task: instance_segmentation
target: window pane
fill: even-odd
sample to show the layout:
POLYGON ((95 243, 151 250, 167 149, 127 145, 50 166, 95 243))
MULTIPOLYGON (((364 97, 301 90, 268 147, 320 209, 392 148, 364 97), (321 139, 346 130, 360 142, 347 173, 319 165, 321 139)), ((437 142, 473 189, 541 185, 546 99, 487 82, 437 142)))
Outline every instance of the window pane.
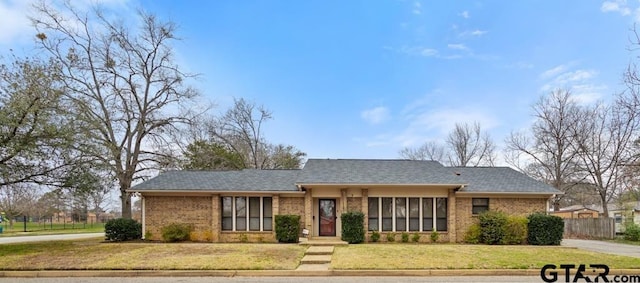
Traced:
POLYGON ((409 231, 419 231, 419 198, 409 198, 409 231))
POLYGON ((263 200, 263 231, 271 231, 272 229, 272 198, 270 197, 264 197, 263 200))
POLYGON ((236 202, 235 205, 237 206, 235 207, 236 213, 236 231, 241 231, 245 230, 245 232, 247 227, 246 224, 246 197, 237 197, 235 198, 236 202))
POLYGON ((447 231, 447 198, 437 198, 436 201, 436 227, 438 231, 447 231))
POLYGON ((392 231, 392 211, 393 199, 391 198, 382 198, 382 213, 383 217, 382 222, 382 230, 385 231, 392 231))
POLYGON ((396 231, 406 231, 406 198, 396 198, 396 211, 395 209, 396 215, 396 231))
POLYGON ((368 197, 368 229, 371 231, 377 231, 379 230, 378 223, 378 202, 379 198, 374 198, 370 197, 369 199, 368 197))
POLYGON ((260 229, 260 198, 258 197, 250 197, 249 200, 249 230, 254 231, 259 231, 260 229))
POLYGON ((423 198, 423 217, 433 217, 433 198, 423 198))
POLYGON ((472 201, 472 205, 477 206, 488 206, 489 202, 489 199, 487 198, 473 198, 472 201))
POLYGON ((231 197, 223 197, 221 198, 222 206, 222 230, 227 231, 231 231, 233 228, 232 220, 233 222, 232 215, 232 204, 233 198, 231 197))
POLYGON ((472 214, 479 214, 488 210, 488 207, 484 206, 473 206, 472 209, 472 214))

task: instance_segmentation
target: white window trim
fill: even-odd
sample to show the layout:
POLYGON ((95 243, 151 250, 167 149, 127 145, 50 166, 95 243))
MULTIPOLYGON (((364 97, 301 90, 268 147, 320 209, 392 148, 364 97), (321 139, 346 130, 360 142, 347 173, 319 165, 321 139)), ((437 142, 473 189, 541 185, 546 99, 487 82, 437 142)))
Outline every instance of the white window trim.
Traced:
POLYGON ((449 221, 449 217, 448 213, 449 207, 449 201, 447 197, 435 196, 431 197, 413 196, 405 197, 405 217, 406 224, 405 231, 400 231, 396 230, 396 197, 380 196, 381 197, 373 196, 369 196, 369 198, 377 198, 378 202, 378 229, 369 231, 386 232, 433 232, 431 231, 424 231, 424 221, 423 200, 428 198, 432 200, 432 223, 433 231, 442 232, 447 232, 449 228, 447 224, 447 230, 441 231, 437 229, 437 199, 442 198, 446 199, 447 207, 446 219, 449 221), (409 217, 408 213, 409 201, 410 198, 419 198, 419 231, 409 231, 409 217), (382 226, 383 222, 382 213, 383 209, 382 204, 382 198, 392 198, 392 231, 384 231, 382 226))
MULTIPOLYGON (((271 198, 273 207, 273 197, 266 196, 221 196, 221 201, 223 197, 230 197, 232 205, 231 206, 232 214, 231 218, 232 226, 232 230, 220 230, 223 232, 271 232, 274 230, 264 230, 264 198, 271 198), (250 230, 250 198, 255 198, 257 197, 259 198, 260 215, 259 226, 259 230, 250 230), (237 230, 236 219, 236 198, 240 197, 245 197, 245 230, 237 230)), ((221 212, 224 208, 222 205, 221 212)), ((273 214, 271 218, 273 219, 273 214)), ((221 217, 223 217, 221 213, 221 217)))

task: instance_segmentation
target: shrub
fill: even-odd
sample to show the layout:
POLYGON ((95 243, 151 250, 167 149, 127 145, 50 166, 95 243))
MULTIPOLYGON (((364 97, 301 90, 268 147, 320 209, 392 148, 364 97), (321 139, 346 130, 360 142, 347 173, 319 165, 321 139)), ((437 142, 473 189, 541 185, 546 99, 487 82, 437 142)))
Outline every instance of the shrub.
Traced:
POLYGON ((504 236, 501 241, 501 244, 510 245, 524 244, 527 238, 527 227, 528 221, 526 217, 516 216, 508 216, 507 221, 505 225, 505 232, 504 236))
POLYGON ((564 221, 559 216, 547 215, 543 213, 535 213, 528 216, 528 243, 532 245, 559 245, 562 239, 564 228, 564 221))
POLYGON ((186 241, 190 239, 190 235, 192 228, 192 226, 188 224, 178 223, 172 223, 161 228, 161 234, 163 241, 168 242, 175 242, 186 241))
POLYGON ((480 237, 480 241, 483 243, 492 245, 495 244, 500 244, 506 233, 505 229, 507 221, 507 217, 505 213, 497 211, 487 211, 479 214, 479 223, 481 230, 480 237))
POLYGON ((464 242, 471 244, 478 244, 482 241, 480 241, 481 233, 481 228, 479 224, 475 223, 474 225, 473 223, 465 233, 464 238, 464 242))
POLYGON ((297 243, 299 240, 300 223, 299 225, 300 215, 275 215, 276 234, 276 238, 279 242, 288 243, 297 243))
POLYGON ((106 240, 113 241, 123 241, 139 239, 142 237, 142 225, 133 219, 117 218, 108 221, 105 225, 105 234, 106 240))
POLYGON ((364 224, 364 213, 357 211, 353 211, 341 214, 342 230, 342 240, 348 242, 349 244, 362 243, 365 237, 364 224))
POLYGON ((407 232, 403 232, 401 235, 401 240, 403 243, 407 243, 409 240, 409 234, 407 232))
POLYGON ((380 236, 381 236, 379 232, 375 231, 373 231, 371 235, 371 241, 374 242, 378 242, 380 238, 380 236))
POLYGON ((388 242, 394 242, 395 240, 395 233, 388 233, 386 236, 388 242))
POLYGON ((247 234, 246 234, 243 233, 239 235, 239 241, 242 243, 246 243, 248 242, 248 238, 247 234))
POLYGON ((631 223, 627 223, 625 226, 624 238, 625 240, 634 241, 639 241, 640 239, 640 225, 639 225, 632 222, 631 223))
POLYGON ((414 242, 417 242, 415 243, 419 242, 419 241, 421 237, 422 236, 418 233, 414 233, 412 236, 411 240, 414 242))
POLYGON ((433 242, 434 243, 438 241, 439 237, 439 233, 434 229, 430 235, 431 242, 433 242))

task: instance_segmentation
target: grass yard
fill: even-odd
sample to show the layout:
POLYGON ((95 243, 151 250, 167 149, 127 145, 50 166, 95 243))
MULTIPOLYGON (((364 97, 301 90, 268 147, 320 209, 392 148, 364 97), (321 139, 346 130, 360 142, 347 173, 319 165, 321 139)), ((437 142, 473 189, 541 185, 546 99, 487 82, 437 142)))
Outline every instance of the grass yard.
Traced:
POLYGON ((398 269, 539 269, 546 264, 589 264, 593 263, 606 264, 611 268, 640 268, 640 258, 636 258, 598 253, 563 247, 511 246, 463 245, 445 244, 427 245, 405 244, 361 244, 336 247, 331 265, 332 269, 383 269, 387 270, 398 269))
POLYGON ((4 222, 0 225, 3 227, 3 232, 0 237, 15 236, 43 235, 58 234, 87 233, 91 233, 104 232, 104 223, 68 223, 64 224, 60 223, 52 224, 50 223, 44 224, 32 222, 27 222, 26 228, 27 232, 24 232, 24 222, 14 222, 13 227, 9 227, 8 223, 4 222))
POLYGON ((0 245, 0 270, 57 270, 78 269, 85 270, 89 269, 100 270, 106 269, 125 270, 149 269, 154 270, 172 270, 176 269, 193 270, 283 270, 294 269, 298 266, 306 248, 295 244, 220 244, 198 243, 146 243, 142 242, 128 243, 101 243, 102 239, 89 239, 91 240, 59 241, 0 245))

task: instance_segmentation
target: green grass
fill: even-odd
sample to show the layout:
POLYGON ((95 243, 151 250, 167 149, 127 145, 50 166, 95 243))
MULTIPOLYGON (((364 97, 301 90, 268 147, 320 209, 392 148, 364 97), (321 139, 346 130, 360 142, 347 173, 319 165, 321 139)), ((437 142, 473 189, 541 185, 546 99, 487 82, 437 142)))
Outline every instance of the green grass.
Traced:
POLYGON ((401 244, 362 244, 336 247, 331 265, 332 269, 539 269, 546 264, 584 264, 597 263, 606 264, 611 268, 640 268, 640 258, 636 258, 598 253, 580 250, 574 248, 541 246, 504 246, 441 244, 431 245, 401 244))
POLYGON ((617 236, 615 239, 611 240, 605 240, 607 241, 617 243, 633 245, 640 245, 640 241, 633 241, 625 240, 623 236, 617 236))
POLYGON ((26 228, 27 232, 24 232, 24 222, 15 222, 11 228, 7 222, 3 222, 0 226, 3 227, 3 232, 0 237, 15 236, 42 235, 59 234, 82 233, 91 233, 104 232, 104 223, 68 223, 64 224, 60 223, 51 224, 49 223, 45 224, 28 222, 26 228))
POLYGON ((92 270, 136 270, 140 269, 167 270, 179 269, 184 270, 289 270, 297 268, 306 248, 295 244, 222 244, 200 243, 157 243, 139 242, 117 243, 104 243, 99 239, 71 241, 57 241, 0 245, 0 270, 64 270, 69 269, 92 270))

